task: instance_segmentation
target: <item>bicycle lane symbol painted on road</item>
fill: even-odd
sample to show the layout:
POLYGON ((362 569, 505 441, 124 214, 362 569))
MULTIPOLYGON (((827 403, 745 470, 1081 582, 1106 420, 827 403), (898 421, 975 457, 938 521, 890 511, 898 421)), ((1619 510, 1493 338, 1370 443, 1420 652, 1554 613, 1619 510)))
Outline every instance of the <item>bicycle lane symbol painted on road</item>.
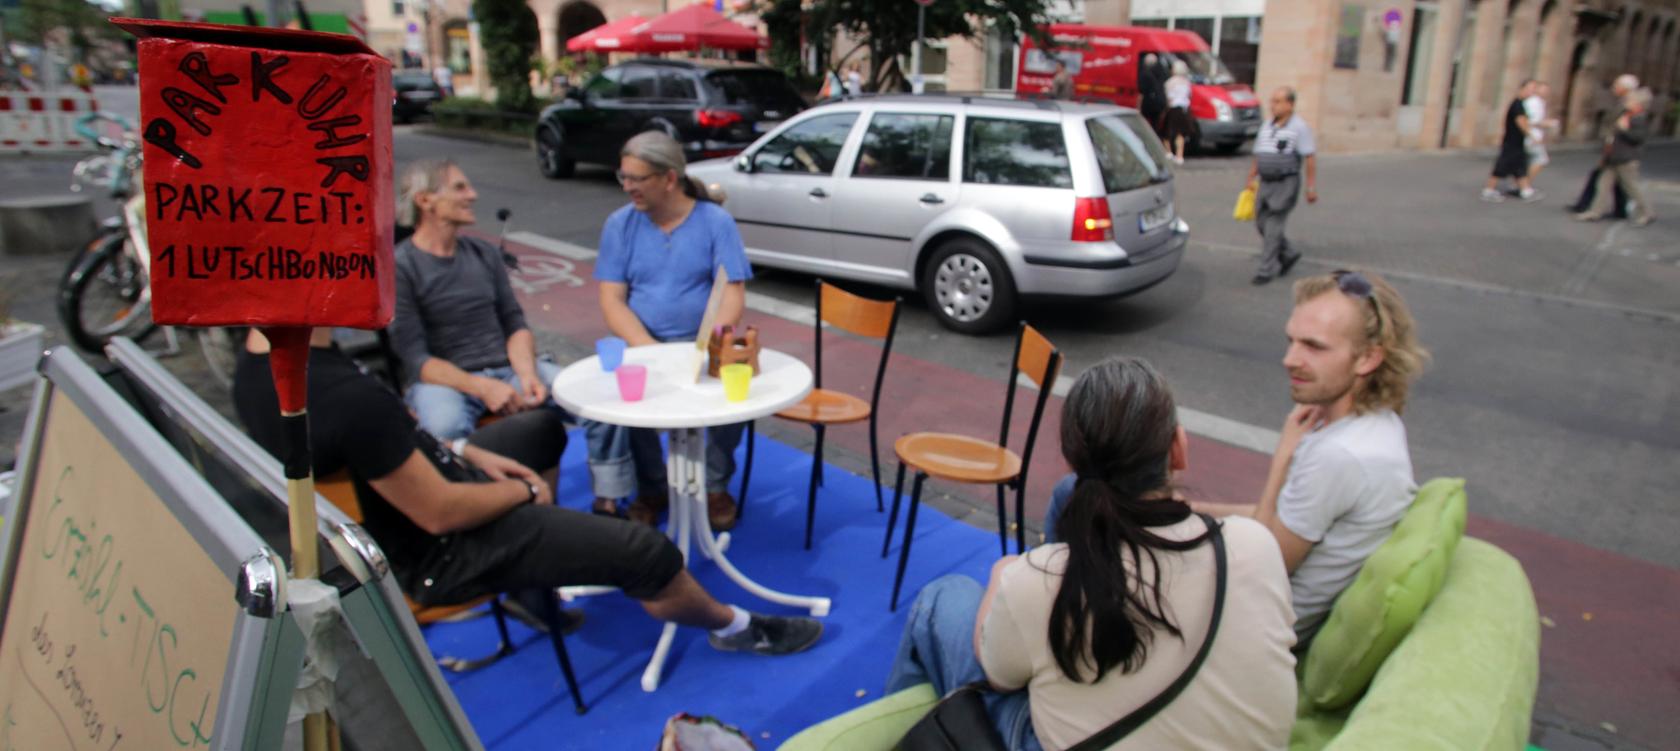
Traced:
POLYGON ((546 255, 535 255, 527 254, 521 256, 518 269, 510 270, 509 279, 511 285, 520 292, 529 295, 546 290, 557 285, 574 288, 583 287, 586 281, 577 274, 576 264, 569 260, 546 255))

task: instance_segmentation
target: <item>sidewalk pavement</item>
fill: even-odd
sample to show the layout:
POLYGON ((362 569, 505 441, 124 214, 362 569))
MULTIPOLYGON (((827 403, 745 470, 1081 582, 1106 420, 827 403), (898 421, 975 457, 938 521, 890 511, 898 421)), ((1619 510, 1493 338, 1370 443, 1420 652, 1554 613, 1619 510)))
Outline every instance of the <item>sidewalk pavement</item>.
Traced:
MULTIPOLYGON (((1659 748, 1680 735, 1680 719, 1670 710, 1680 703, 1680 689, 1667 672, 1680 662, 1680 650, 1670 632, 1680 613, 1680 572, 1473 515, 1468 532, 1502 547, 1522 561, 1534 587, 1544 621, 1540 696, 1536 709, 1534 740, 1549 751, 1608 747, 1659 748)), ((999 430, 1007 362, 995 363, 996 375, 988 378, 896 351, 883 389, 880 434, 883 479, 889 495, 896 465, 890 445, 897 436, 919 430, 936 430, 991 437, 999 430)), ((586 260, 561 258, 528 245, 508 242, 525 269, 554 268, 548 283, 519 285, 527 316, 542 341, 560 345, 568 357, 588 354, 590 342, 609 334, 588 287, 572 286, 571 281, 588 279, 593 266, 586 260)), ((1192 434, 1190 470, 1182 478, 1185 489, 1198 498, 1229 503, 1253 503, 1259 498, 1270 456, 1192 434)), ((1030 541, 1035 541, 1052 487, 1067 470, 1058 452, 1061 397, 1051 396, 1028 473, 1026 513, 1030 541)), ((879 353, 875 343, 828 331, 825 335, 824 386, 868 398, 879 353)), ((928 500, 949 515, 985 529, 996 530, 995 497, 991 489, 934 482, 927 487, 928 500)), ((748 315, 765 345, 811 362, 811 323, 755 312, 748 315)), ((829 460, 867 477, 869 470, 867 429, 860 425, 833 428, 826 439, 829 460)), ((837 498, 819 491, 817 525, 847 514, 873 513, 873 498, 837 498)), ((759 431, 809 450, 812 435, 801 426, 772 419, 760 421, 759 431)), ((1009 444, 1020 450, 1034 394, 1025 388, 1018 394, 1016 423, 1009 444)))

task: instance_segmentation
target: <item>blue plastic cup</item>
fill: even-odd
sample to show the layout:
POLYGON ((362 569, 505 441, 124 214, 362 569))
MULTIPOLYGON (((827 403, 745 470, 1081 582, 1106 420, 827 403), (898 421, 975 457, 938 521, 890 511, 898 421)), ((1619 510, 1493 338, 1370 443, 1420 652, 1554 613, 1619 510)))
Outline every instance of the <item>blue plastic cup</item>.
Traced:
POLYGON ((615 371, 622 363, 627 344, 622 338, 614 337, 607 337, 598 340, 595 345, 597 354, 603 371, 610 372, 615 371))

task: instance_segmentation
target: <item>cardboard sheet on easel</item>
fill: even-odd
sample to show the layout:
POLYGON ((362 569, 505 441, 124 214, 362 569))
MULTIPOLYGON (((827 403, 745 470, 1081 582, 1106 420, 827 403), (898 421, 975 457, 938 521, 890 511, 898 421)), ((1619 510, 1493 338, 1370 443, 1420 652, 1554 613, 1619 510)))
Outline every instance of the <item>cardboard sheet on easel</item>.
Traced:
POLYGON ((704 376, 707 370, 708 346, 717 324, 717 320, 721 307, 724 292, 729 282, 724 266, 719 265, 716 272, 697 336, 694 382, 698 383, 704 376))

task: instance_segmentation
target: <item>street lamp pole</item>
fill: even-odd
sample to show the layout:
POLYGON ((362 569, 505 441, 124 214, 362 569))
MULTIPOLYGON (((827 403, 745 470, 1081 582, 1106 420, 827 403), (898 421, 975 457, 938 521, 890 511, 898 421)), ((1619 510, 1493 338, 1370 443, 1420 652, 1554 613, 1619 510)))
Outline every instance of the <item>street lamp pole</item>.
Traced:
POLYGON ((926 7, 933 0, 916 0, 918 5, 917 38, 912 54, 912 76, 911 81, 913 94, 921 94, 924 90, 924 84, 922 64, 925 30, 925 15, 926 7))

